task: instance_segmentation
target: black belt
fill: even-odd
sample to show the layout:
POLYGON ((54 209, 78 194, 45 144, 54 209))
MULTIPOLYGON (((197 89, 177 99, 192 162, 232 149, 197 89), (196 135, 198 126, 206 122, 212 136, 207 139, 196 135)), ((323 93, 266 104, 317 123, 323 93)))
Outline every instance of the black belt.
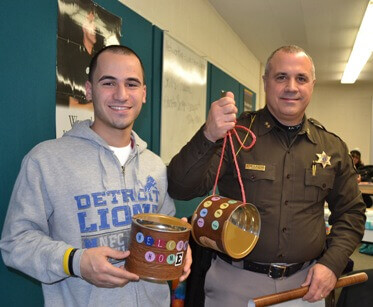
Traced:
MULTIPOLYGON (((305 267, 305 262, 290 265, 268 264, 262 264, 246 260, 242 260, 243 264, 243 269, 251 271, 258 273, 263 273, 274 279, 288 277, 292 275, 300 270, 305 267)), ((224 254, 220 253, 219 252, 218 256, 227 263, 232 264, 232 258, 224 254)), ((309 265, 312 261, 306 263, 309 265)))

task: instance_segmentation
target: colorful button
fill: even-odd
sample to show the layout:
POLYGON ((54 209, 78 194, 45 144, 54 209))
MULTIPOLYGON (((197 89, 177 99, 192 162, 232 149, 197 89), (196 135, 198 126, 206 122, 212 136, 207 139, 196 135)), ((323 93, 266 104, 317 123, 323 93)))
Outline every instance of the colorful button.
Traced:
POLYGON ((176 245, 175 241, 171 240, 167 242, 166 247, 168 250, 172 250, 175 249, 176 245))
POLYGON ((214 215, 217 219, 218 218, 223 214, 223 211, 220 209, 219 209, 215 211, 214 215))
POLYGON ((230 204, 234 204, 238 202, 235 200, 228 200, 229 205, 230 204))
POLYGON ((211 225, 213 230, 217 230, 219 227, 219 222, 216 220, 214 220, 211 225))
POLYGON ((221 209, 225 209, 230 206, 229 205, 228 203, 222 203, 220 206, 221 209))
POLYGON ((188 246, 188 241, 185 241, 184 244, 184 250, 187 250, 188 246))
POLYGON ((172 254, 168 255, 168 256, 166 260, 168 264, 173 264, 175 262, 176 258, 177 257, 173 254, 172 254))
POLYGON ((214 196, 216 197, 212 197, 211 200, 213 201, 217 201, 221 199, 220 197, 214 196))
POLYGON ((200 212, 200 216, 203 217, 205 217, 207 215, 208 211, 206 208, 203 208, 200 212))
POLYGON ((145 260, 149 262, 153 262, 154 261, 156 257, 154 253, 154 252, 149 251, 145 253, 145 260))
POLYGON ((150 236, 146 236, 145 239, 145 244, 149 246, 152 246, 154 243, 154 239, 150 236))
POLYGON ((212 201, 207 201, 205 202, 204 202, 203 206, 206 207, 210 207, 212 203, 212 201))
POLYGON ((136 234, 136 241, 141 244, 144 240, 144 236, 143 233, 139 232, 136 234))
POLYGON ((197 221, 197 225, 202 228, 204 225, 204 219, 203 218, 199 218, 197 221))
POLYGON ((156 257, 156 262, 161 263, 165 262, 166 258, 167 257, 163 254, 157 254, 156 257))
POLYGON ((166 246, 166 241, 161 239, 157 239, 155 242, 155 246, 159 248, 165 248, 166 246))
POLYGON ((181 251, 182 250, 184 246, 184 242, 183 241, 179 241, 176 246, 177 251, 181 251))

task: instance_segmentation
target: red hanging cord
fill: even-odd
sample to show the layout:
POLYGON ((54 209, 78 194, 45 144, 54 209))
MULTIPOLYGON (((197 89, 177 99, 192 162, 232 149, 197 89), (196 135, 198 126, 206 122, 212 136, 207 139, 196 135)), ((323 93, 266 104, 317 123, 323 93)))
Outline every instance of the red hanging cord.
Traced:
POLYGON ((215 195, 216 193, 216 189, 218 181, 221 168, 224 155, 226 145, 227 137, 228 134, 230 132, 228 131, 224 138, 222 149, 222 150, 221 154, 218 168, 216 176, 214 185, 212 194, 215 195))
POLYGON ((237 125, 236 128, 242 129, 247 131, 247 132, 251 134, 252 140, 251 144, 247 146, 244 145, 239 137, 237 132, 235 128, 234 128, 225 135, 222 150, 220 159, 217 173, 213 189, 213 195, 215 195, 215 193, 223 160, 226 145, 227 139, 228 138, 229 138, 234 162, 236 169, 241 190, 242 198, 243 203, 246 203, 246 198, 243 184, 236 156, 233 142, 232 137, 232 130, 235 135, 238 141, 242 147, 243 149, 247 150, 253 147, 256 141, 256 137, 255 135, 251 130, 244 126, 237 125))

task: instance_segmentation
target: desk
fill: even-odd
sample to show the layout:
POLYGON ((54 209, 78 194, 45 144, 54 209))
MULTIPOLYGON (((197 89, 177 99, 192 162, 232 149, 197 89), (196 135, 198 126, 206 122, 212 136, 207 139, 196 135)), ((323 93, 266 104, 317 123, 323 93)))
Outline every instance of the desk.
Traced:
POLYGON ((371 243, 373 243, 373 230, 368 230, 366 229, 364 233, 364 235, 362 239, 362 242, 371 243))
POLYGON ((360 191, 364 194, 368 194, 373 195, 373 183, 367 182, 362 182, 358 184, 360 191))
MULTIPOLYGON (((363 242, 369 243, 373 243, 373 208, 367 208, 365 213, 367 218, 365 225, 365 230, 364 235, 362 239, 363 242)), ((328 219, 330 215, 330 211, 326 205, 324 208, 324 219, 326 223, 327 230, 330 230, 330 227, 328 223, 328 219)))

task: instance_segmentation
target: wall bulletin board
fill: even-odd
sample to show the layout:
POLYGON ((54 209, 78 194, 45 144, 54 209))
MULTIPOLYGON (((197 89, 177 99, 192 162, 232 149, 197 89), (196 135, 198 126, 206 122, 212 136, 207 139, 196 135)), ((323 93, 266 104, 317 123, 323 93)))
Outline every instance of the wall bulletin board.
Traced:
POLYGON ((164 32, 163 51, 162 86, 161 127, 160 154, 163 161, 168 164, 173 156, 183 147, 202 125, 205 121, 206 115, 207 67, 207 61, 164 32))

